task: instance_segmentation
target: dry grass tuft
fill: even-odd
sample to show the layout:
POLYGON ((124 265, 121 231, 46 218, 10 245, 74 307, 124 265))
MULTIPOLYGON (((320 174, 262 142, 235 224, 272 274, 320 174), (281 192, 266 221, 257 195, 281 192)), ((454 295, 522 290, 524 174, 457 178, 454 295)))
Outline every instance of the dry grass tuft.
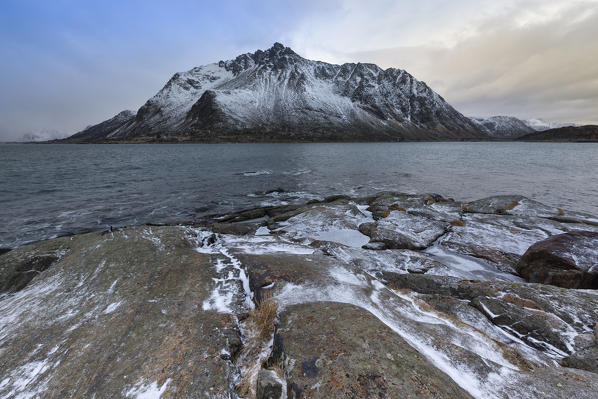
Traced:
POLYGON ((498 341, 494 341, 500 348, 504 358, 506 359, 514 365, 518 367, 520 371, 524 372, 528 372, 534 369, 534 365, 525 358, 517 348, 510 347, 506 344, 498 341))
POLYGON ((278 306, 271 293, 264 293, 262 297, 250 314, 250 320, 258 334, 260 339, 269 339, 274 331, 274 322, 277 314, 278 306))
POLYGON ((514 201, 506 205, 507 206, 503 209, 506 210, 512 210, 519 205, 519 203, 518 201, 514 201))
POLYGON ((557 210, 557 215, 559 216, 563 216, 565 215, 565 211, 563 209, 559 208, 557 210))
POLYGON ((427 205, 432 205, 437 202, 433 197, 429 197, 426 202, 427 205))
POLYGON ((458 219, 453 219, 455 220, 451 220, 449 223, 453 226, 463 227, 466 226, 466 222, 462 220, 458 219))
POLYGON ((384 210, 386 211, 382 212, 381 217, 383 218, 387 218, 390 214, 391 211, 389 210, 384 210))
POLYGON ((280 361, 272 365, 270 369, 274 371, 278 376, 281 380, 284 380, 285 379, 284 370, 284 365, 282 361, 280 361))
POLYGON ((277 302, 273 298, 271 292, 264 292, 262 296, 261 300, 257 302, 255 308, 252 310, 244 323, 247 329, 246 340, 240 355, 238 364, 242 370, 246 370, 242 378, 235 388, 235 389, 240 398, 256 398, 256 387, 258 372, 267 360, 264 356, 265 351, 268 347, 268 343, 274 332, 278 306, 277 302))

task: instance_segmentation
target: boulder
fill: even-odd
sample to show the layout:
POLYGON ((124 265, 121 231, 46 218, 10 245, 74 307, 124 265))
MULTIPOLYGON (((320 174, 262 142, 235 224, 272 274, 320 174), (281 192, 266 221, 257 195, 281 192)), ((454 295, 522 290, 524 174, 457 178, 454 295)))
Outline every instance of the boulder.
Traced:
POLYGON ((372 198, 368 200, 369 206, 368 210, 372 212, 373 216, 376 220, 387 217, 390 211, 401 211, 407 213, 428 217, 437 220, 448 221, 459 217, 461 210, 461 204, 452 200, 446 199, 437 194, 408 194, 393 192, 382 192, 377 194, 372 198))
POLYGON ((598 233, 589 231, 575 231, 567 233, 556 235, 532 245, 521 258, 516 267, 519 275, 530 282, 549 284, 567 288, 598 289, 598 233))
POLYGON ((515 267, 520 258, 519 255, 506 252, 500 250, 492 247, 488 247, 474 244, 470 242, 463 242, 453 241, 454 235, 445 240, 442 241, 442 246, 457 253, 485 260, 485 261, 489 262, 501 272, 513 274, 517 274, 515 267))
POLYGON ((508 214, 524 216, 555 217, 562 216, 564 211, 557 208, 548 206, 536 201, 520 195, 498 195, 463 204, 463 211, 470 213, 497 214, 508 214))
POLYGON ((566 357, 560 361, 560 364, 565 367, 573 368, 590 371, 594 373, 598 373, 598 344, 580 351, 570 356, 566 357))
MULTIPOLYGON (((598 296, 576 290, 566 290, 556 287, 537 284, 525 284, 514 282, 487 282, 463 280, 451 277, 388 273, 382 275, 389 286, 396 289, 407 289, 423 294, 441 298, 440 303, 449 304, 455 299, 464 301, 496 326, 531 346, 556 356, 566 356, 585 349, 590 339, 584 341, 573 339, 587 334, 593 327, 598 319, 598 296)), ((460 317, 466 312, 459 311, 460 317)), ((454 313, 443 308, 445 312, 454 313)), ((470 321, 475 318, 467 317, 470 321)))
POLYGON ((436 240, 441 236, 446 233, 449 227, 449 223, 439 222, 423 217, 411 215, 401 211, 391 211, 387 217, 378 220, 374 226, 368 225, 360 226, 360 231, 365 234, 369 234, 372 243, 384 243, 387 249, 409 249, 418 250, 427 248, 436 240))
POLYGON ((463 205, 463 211, 470 213, 499 214, 512 210, 516 207, 519 206, 522 201, 528 198, 518 195, 502 195, 500 196, 494 196, 470 202, 463 205))

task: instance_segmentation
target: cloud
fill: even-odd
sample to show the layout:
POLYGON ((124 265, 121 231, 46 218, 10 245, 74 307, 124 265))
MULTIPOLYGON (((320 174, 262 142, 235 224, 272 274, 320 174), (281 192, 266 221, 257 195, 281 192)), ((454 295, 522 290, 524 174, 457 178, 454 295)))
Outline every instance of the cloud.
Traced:
POLYGON ((586 123, 598 123, 598 64, 595 59, 598 49, 598 1, 530 1, 514 0, 501 2, 441 1, 420 2, 415 6, 408 6, 403 2, 393 6, 388 3, 381 20, 375 18, 371 10, 385 2, 364 3, 350 2, 338 13, 345 18, 328 18, 329 23, 321 26, 312 22, 310 26, 296 33, 299 38, 307 34, 325 37, 321 43, 304 51, 340 62, 354 61, 373 62, 385 67, 401 67, 427 83, 464 114, 484 116, 506 114, 526 118, 538 117, 553 121, 572 121, 586 123), (434 13, 429 11, 432 6, 437 7, 434 13))

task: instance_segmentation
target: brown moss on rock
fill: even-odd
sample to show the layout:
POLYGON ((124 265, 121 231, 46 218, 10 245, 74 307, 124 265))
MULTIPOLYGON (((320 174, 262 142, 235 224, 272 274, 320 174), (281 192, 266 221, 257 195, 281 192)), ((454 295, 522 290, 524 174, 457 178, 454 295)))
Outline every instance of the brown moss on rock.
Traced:
POLYGON ((519 201, 513 201, 506 205, 504 209, 505 211, 512 210, 520 204, 519 201))

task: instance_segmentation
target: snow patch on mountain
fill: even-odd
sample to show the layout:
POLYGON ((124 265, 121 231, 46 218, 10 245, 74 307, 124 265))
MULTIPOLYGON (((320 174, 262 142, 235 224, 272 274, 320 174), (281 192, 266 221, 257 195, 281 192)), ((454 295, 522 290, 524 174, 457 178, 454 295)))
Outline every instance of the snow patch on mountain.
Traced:
POLYGON ((475 123, 490 137, 504 139, 510 139, 517 138, 535 131, 523 121, 517 118, 509 116, 494 116, 486 118, 470 118, 475 123))

